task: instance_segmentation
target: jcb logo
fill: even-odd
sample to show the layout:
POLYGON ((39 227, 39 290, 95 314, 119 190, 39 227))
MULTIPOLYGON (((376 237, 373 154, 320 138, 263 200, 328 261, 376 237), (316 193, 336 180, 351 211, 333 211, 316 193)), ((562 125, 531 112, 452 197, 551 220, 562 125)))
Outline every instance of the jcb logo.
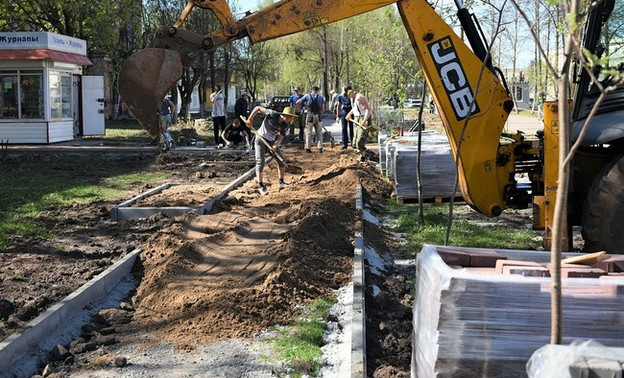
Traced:
POLYGON ((475 114, 480 112, 479 108, 476 101, 469 110, 470 105, 473 101, 474 95, 470 87, 466 77, 465 72, 458 59, 457 54, 451 39, 447 37, 441 40, 431 43, 428 47, 439 75, 443 82, 445 91, 458 120, 464 119, 470 114, 475 114))

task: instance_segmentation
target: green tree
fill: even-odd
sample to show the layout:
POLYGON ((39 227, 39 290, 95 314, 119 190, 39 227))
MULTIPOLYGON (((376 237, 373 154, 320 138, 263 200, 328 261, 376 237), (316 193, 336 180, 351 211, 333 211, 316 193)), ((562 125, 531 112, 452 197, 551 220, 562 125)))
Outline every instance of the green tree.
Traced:
POLYGON ((418 76, 419 67, 412 47, 401 19, 394 7, 386 7, 354 18, 349 34, 349 55, 351 71, 351 84, 356 88, 367 93, 374 107, 379 105, 380 100, 386 97, 390 97, 396 100, 403 99, 406 93, 416 96, 420 93, 421 84, 414 79, 418 76), (376 25, 375 29, 369 26, 376 25))
POLYGON ((110 72, 111 93, 116 93, 116 78, 122 63, 136 50, 144 46, 144 41, 141 35, 142 8, 140 2, 133 0, 106 0, 96 3, 84 0, 54 0, 38 2, 19 0, 0 3, 0 12, 10 16, 0 23, 0 31, 41 31, 52 32, 86 40, 88 49, 87 54, 94 62, 103 61, 110 72))
POLYGON ((234 56, 234 68, 237 72, 237 76, 242 85, 249 93, 252 99, 257 99, 260 84, 267 78, 269 78, 274 69, 275 51, 269 43, 261 42, 254 45, 250 44, 249 40, 243 39, 235 43, 234 56))

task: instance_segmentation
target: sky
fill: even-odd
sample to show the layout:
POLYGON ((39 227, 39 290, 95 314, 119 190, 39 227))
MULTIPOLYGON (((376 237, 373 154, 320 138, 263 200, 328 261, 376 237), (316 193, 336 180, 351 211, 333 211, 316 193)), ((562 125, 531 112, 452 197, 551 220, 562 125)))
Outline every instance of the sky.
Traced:
POLYGON ((259 6, 258 5, 259 0, 234 0, 232 1, 237 1, 239 5, 238 7, 241 11, 252 10, 258 10, 259 6))

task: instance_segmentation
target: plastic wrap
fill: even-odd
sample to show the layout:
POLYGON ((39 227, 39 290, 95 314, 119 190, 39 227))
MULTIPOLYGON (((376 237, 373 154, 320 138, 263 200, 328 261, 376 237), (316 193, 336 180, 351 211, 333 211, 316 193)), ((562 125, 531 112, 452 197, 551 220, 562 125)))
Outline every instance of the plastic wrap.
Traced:
POLYGON ((386 173, 389 179, 394 180, 395 176, 394 163, 394 152, 396 148, 395 139, 391 140, 388 140, 386 144, 386 152, 385 156, 386 156, 385 160, 386 164, 386 173))
MULTIPOLYGON (((436 137, 428 137, 423 143, 420 155, 421 161, 422 194, 423 198, 450 198, 453 192, 455 176, 455 165, 448 141, 444 138, 436 137)), ((416 198, 418 195, 418 190, 416 176, 416 171, 418 160, 418 149, 414 146, 398 146, 395 151, 395 169, 396 173, 395 182, 397 197, 416 198)))
MULTIPOLYGON (((446 136, 430 131, 422 132, 422 143, 420 155, 420 161, 422 180, 423 198, 429 199, 434 198, 450 198, 453 190, 455 177, 455 166, 449 142, 446 136)), ((417 133, 409 133, 408 135, 386 139, 385 146, 385 166, 388 177, 394 182, 398 198, 418 198, 418 189, 416 177, 416 170, 418 162, 418 138, 417 133)))
POLYGON ((397 147, 404 146, 417 146, 417 135, 412 133, 408 133, 403 136, 393 136, 386 139, 385 143, 386 147, 385 148, 386 152, 385 157, 386 165, 386 169, 388 177, 393 180, 396 178, 395 159, 395 154, 397 147))
POLYGON ((606 375, 590 374, 589 370, 599 369, 603 371, 607 370, 611 368, 615 374, 610 374, 607 376, 622 377, 622 363, 624 363, 624 348, 617 348, 607 347, 593 340, 587 340, 583 341, 575 341, 568 345, 545 345, 534 352, 527 364, 527 373, 529 378, 540 378, 544 377, 555 378, 575 378, 581 376, 593 377, 606 376, 606 375))
MULTIPOLYGON (((535 350, 550 342, 550 278, 508 274, 512 271, 524 274, 542 274, 541 268, 531 266, 497 271, 495 265, 497 260, 513 260, 536 263, 546 266, 550 258, 549 252, 473 249, 469 248, 425 246, 418 256, 417 264, 416 299, 414 303, 414 333, 413 372, 419 378, 451 376, 526 377, 526 364, 535 350)), ((563 302, 563 343, 568 344, 575 339, 593 339, 607 346, 624 347, 624 304, 622 300, 624 280, 616 272, 612 275, 599 278, 568 278, 562 280, 563 302)))
POLYGON ((379 156, 379 163, 380 169, 382 174, 386 174, 386 141, 389 137, 388 134, 380 131, 378 134, 379 156))

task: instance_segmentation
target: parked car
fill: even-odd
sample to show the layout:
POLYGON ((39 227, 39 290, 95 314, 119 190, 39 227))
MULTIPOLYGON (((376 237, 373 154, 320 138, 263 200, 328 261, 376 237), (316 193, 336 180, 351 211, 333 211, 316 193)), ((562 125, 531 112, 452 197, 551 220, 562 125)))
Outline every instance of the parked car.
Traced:
POLYGON ((422 104, 422 100, 420 99, 408 98, 404 103, 404 108, 409 108, 420 107, 422 104))
POLYGON ((289 106, 289 100, 290 96, 273 96, 271 100, 269 107, 271 109, 280 112, 282 112, 285 107, 289 106))

